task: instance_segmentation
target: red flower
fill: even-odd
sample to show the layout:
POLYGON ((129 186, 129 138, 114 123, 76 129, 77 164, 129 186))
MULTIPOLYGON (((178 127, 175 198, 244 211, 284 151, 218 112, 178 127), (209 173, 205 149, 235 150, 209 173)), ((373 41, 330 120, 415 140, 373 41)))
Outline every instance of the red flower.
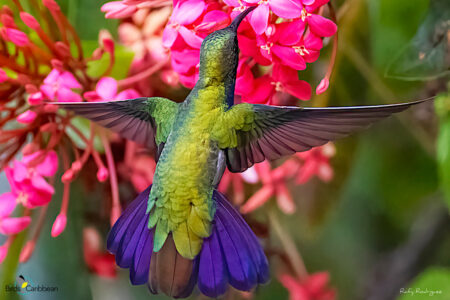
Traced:
POLYGON ((295 278, 287 274, 283 274, 279 276, 279 280, 283 285, 289 292, 290 296, 290 300, 332 300, 336 299, 336 293, 334 289, 327 287, 329 280, 329 276, 328 272, 320 272, 309 275, 306 279, 301 279, 295 278))

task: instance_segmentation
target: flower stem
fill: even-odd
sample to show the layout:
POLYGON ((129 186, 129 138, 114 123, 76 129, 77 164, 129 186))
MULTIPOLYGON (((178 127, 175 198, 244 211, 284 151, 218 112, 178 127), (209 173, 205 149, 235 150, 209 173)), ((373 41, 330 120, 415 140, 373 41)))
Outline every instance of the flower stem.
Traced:
POLYGON ((291 237, 286 233, 279 222, 278 218, 276 214, 275 208, 271 208, 268 213, 269 220, 272 227, 279 238, 284 249, 292 264, 292 268, 294 269, 296 274, 298 278, 305 278, 308 274, 302 258, 300 254, 297 249, 295 244, 291 237))
POLYGON ((112 197, 112 207, 111 209, 113 213, 112 216, 111 224, 114 224, 116 220, 115 219, 118 214, 121 210, 119 197, 118 182, 116 170, 114 160, 109 141, 107 139, 104 133, 99 134, 105 150, 106 159, 109 171, 111 189, 112 197))

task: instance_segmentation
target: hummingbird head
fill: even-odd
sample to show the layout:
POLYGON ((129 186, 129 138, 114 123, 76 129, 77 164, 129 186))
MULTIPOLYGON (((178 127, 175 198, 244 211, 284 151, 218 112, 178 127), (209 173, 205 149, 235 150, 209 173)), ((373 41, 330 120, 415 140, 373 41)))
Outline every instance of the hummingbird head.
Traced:
POLYGON ((216 31, 208 35, 202 42, 200 54, 200 79, 206 79, 210 85, 211 84, 224 82, 228 78, 235 79, 238 64, 239 50, 238 46, 237 31, 239 25, 246 15, 252 11, 255 7, 250 7, 238 15, 228 27, 216 31))

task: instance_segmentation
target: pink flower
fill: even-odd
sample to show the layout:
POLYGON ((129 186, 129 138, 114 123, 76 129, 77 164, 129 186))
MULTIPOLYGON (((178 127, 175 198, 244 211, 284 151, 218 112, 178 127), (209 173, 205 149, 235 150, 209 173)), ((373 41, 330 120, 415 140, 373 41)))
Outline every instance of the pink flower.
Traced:
POLYGON ((44 80, 44 84, 40 88, 45 96, 52 100, 56 100, 62 102, 81 102, 82 100, 80 95, 72 91, 72 89, 81 89, 82 87, 75 77, 70 72, 66 71, 60 71, 56 69, 53 69, 44 80))
POLYGON ((25 156, 22 162, 18 161, 14 161, 13 168, 7 167, 9 168, 4 169, 11 187, 11 192, 7 194, 10 199, 13 197, 16 202, 22 203, 25 207, 32 208, 44 205, 48 203, 54 193, 54 188, 42 177, 44 176, 49 177, 54 175, 57 169, 57 157, 55 151, 51 151, 42 157, 42 152, 35 153, 25 156), (37 156, 41 154, 41 158, 37 156))
POLYGON ((332 300, 336 299, 336 291, 328 287, 327 287, 329 280, 329 276, 328 272, 321 272, 310 275, 304 279, 299 279, 291 276, 287 274, 283 274, 279 276, 279 280, 283 285, 289 292, 290 296, 289 300, 332 300))
POLYGON ((280 210, 287 214, 291 214, 295 212, 296 208, 294 200, 287 187, 285 180, 292 176, 292 175, 298 168, 297 164, 291 161, 287 161, 281 166, 271 171, 270 163, 266 161, 255 166, 254 168, 259 177, 264 185, 257 192, 253 194, 241 208, 241 213, 248 213, 260 207, 267 202, 270 198, 275 197, 280 210))
POLYGON ((311 96, 311 86, 305 81, 298 79, 297 71, 288 67, 280 65, 275 65, 274 67, 272 76, 266 75, 256 79, 254 82, 255 88, 253 92, 242 97, 244 102, 255 103, 270 103, 273 96, 278 92, 286 92, 302 100, 308 100, 311 96))
POLYGON ((16 118, 19 123, 25 124, 29 124, 33 122, 36 118, 37 117, 37 113, 31 110, 27 110, 21 114, 16 118))
POLYGON ((142 16, 141 13, 135 15, 133 19, 134 23, 126 22, 120 24, 118 31, 121 42, 131 48, 135 54, 134 60, 141 64, 141 60, 145 59, 148 54, 153 61, 158 61, 165 60, 167 56, 167 52, 162 43, 162 36, 161 32, 164 27, 171 12, 171 8, 168 7, 156 10, 142 16), (142 24, 142 29, 138 26, 142 24))
POLYGON ((50 177, 55 175, 57 171, 58 167, 58 157, 55 151, 49 151, 46 153, 42 150, 40 150, 28 155, 24 155, 22 161, 29 167, 27 168, 32 168, 34 172, 37 172, 40 176, 50 177))
POLYGON ((305 152, 297 153, 296 155, 301 158, 304 162, 298 173, 296 181, 298 184, 302 184, 306 183, 309 179, 315 175, 319 177, 322 180, 326 182, 330 181, 333 177, 333 170, 330 165, 329 158, 335 155, 335 147, 331 142, 321 147, 317 147, 305 152))
POLYGON ((101 7, 101 11, 106 13, 105 17, 108 18, 125 18, 130 16, 137 11, 137 7, 133 5, 129 5, 125 4, 121 1, 113 1, 111 2, 106 3, 101 7))
POLYGON ((266 30, 268 25, 269 13, 271 9, 274 14, 282 18, 289 19, 298 18, 301 14, 302 10, 301 6, 293 1, 289 0, 265 0, 261 1, 257 0, 248 0, 245 2, 254 3, 259 3, 258 7, 251 13, 250 18, 250 23, 257 34, 263 34, 266 30))
POLYGON ((203 39, 195 34, 190 30, 186 26, 190 25, 196 21, 202 14, 206 6, 204 0, 189 0, 177 2, 174 8, 173 12, 168 24, 165 29, 163 33, 163 45, 168 48, 172 47, 179 34, 186 43, 190 46, 194 48, 199 49, 201 45, 203 39))
POLYGON ((140 97, 137 91, 133 89, 127 89, 117 94, 118 85, 116 80, 111 77, 102 77, 98 82, 96 86, 96 91, 85 92, 84 97, 89 101, 104 101, 121 100, 132 99, 140 97))

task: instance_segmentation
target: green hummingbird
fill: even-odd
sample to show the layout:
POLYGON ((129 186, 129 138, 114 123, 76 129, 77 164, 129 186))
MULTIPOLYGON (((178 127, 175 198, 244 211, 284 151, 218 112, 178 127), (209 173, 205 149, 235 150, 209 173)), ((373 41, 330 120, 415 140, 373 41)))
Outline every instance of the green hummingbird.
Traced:
POLYGON ((374 106, 311 108, 303 108, 242 103, 234 106, 234 93, 239 52, 237 30, 240 23, 254 7, 239 14, 228 27, 214 32, 206 37, 201 45, 199 79, 185 101, 181 103, 158 97, 106 102, 58 103, 61 107, 72 111, 118 133, 126 138, 155 149, 157 164, 153 183, 128 206, 109 233, 107 245, 109 251, 116 255, 116 262, 121 267, 130 269, 130 278, 132 285, 147 284, 152 293, 163 293, 176 298, 189 296, 196 285, 203 294, 214 298, 224 294, 229 284, 239 290, 247 291, 269 280, 268 261, 256 237, 239 213, 216 189, 226 168, 232 172, 242 172, 265 159, 272 160, 316 147, 364 128, 374 122, 421 102, 374 106))

